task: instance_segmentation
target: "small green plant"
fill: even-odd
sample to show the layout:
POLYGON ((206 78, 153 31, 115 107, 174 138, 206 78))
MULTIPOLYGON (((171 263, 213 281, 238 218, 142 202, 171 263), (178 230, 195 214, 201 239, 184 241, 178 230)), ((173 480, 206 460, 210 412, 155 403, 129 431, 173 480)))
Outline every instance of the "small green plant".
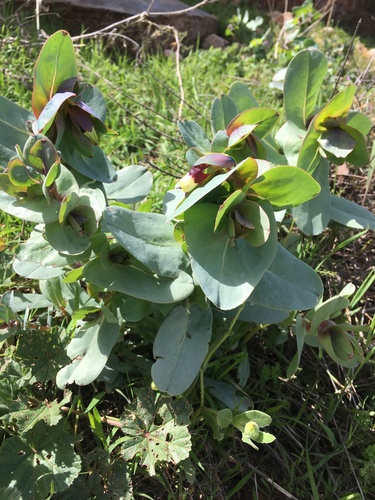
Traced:
POLYGON ((272 424, 271 416, 254 408, 239 390, 249 378, 247 351, 239 354, 238 381, 231 384, 210 377, 210 363, 244 341, 260 326, 290 321, 299 349, 289 368, 289 377, 297 371, 303 343, 322 348, 341 366, 351 368, 362 362, 363 351, 355 335, 359 331, 340 316, 353 289, 322 303, 323 285, 317 272, 287 250, 278 240, 278 225, 292 213, 299 227, 307 234, 319 234, 331 219, 351 227, 375 229, 375 217, 366 209, 328 193, 328 162, 339 163, 344 158, 356 165, 369 161, 364 137, 370 126, 364 115, 349 112, 355 89, 350 85, 319 110, 316 106, 320 87, 327 68, 323 53, 307 49, 295 56, 287 69, 284 106, 287 122, 274 134, 281 117, 276 110, 259 106, 246 85, 236 82, 227 94, 215 99, 211 111, 212 138, 194 121, 180 121, 179 130, 189 149, 186 156, 190 169, 163 198, 163 214, 142 203, 152 187, 152 174, 137 164, 116 171, 99 145, 103 135, 115 133, 106 126, 106 105, 99 90, 79 81, 72 41, 67 31, 58 31, 46 41, 35 65, 31 112, 0 96, 0 209, 34 226, 29 237, 20 245, 12 268, 28 282, 28 290, 4 292, 0 302, 1 335, 5 354, 0 375, 0 408, 5 438, 0 450, 0 488, 3 494, 42 498, 83 487, 95 494, 119 492, 132 495, 125 463, 136 459, 153 476, 162 463, 170 462, 188 470, 192 427, 206 423, 217 441, 240 430, 243 442, 258 450, 257 444, 273 443, 275 436, 262 429, 272 424), (97 405, 102 396, 96 395, 86 407, 74 388, 102 383, 106 391, 122 391, 125 378, 131 391, 131 401, 115 419, 100 415, 97 405), (73 421, 86 419, 98 445, 90 454, 77 453, 80 436, 73 421), (60 399, 49 399, 51 384, 64 391, 60 399), (153 344, 153 360, 142 354, 143 346, 153 344), (102 424, 111 422, 112 430, 106 434, 102 424))

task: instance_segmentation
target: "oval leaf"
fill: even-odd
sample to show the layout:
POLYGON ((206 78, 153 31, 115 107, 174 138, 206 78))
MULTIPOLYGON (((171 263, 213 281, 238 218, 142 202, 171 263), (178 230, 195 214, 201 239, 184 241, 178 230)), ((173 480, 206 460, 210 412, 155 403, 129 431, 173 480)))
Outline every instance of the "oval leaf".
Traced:
POLYGON ((173 396, 180 395, 189 388, 197 376, 207 353, 212 331, 212 314, 211 309, 202 310, 194 303, 189 310, 182 306, 175 307, 160 326, 154 342, 153 353, 156 361, 152 367, 152 377, 158 389, 173 396))
POLYGON ((253 290, 275 257, 277 246, 275 224, 272 210, 267 209, 267 214, 272 221, 270 237, 265 244, 259 247, 252 247, 246 240, 239 238, 233 242, 229 238, 225 226, 214 233, 213 229, 218 209, 218 205, 208 204, 198 204, 185 213, 185 237, 195 276, 207 297, 218 307, 225 310, 232 309, 243 303, 253 290))
POLYGON ((71 91, 78 74, 73 44, 68 32, 64 30, 60 30, 53 34, 44 44, 38 58, 34 68, 34 82, 32 98, 32 106, 34 114, 38 118, 40 114, 47 104, 57 92, 59 88, 64 82, 71 81, 71 91))
POLYGON ((309 266, 292 255, 279 244, 276 256, 270 267, 266 270, 261 280, 249 297, 249 302, 264 307, 272 309, 289 311, 294 310, 306 310, 315 307, 319 299, 323 292, 323 285, 317 273, 309 266))
POLYGON ((194 286, 192 278, 187 274, 183 272, 175 279, 164 277, 159 277, 136 268, 118 264, 112 264, 106 267, 101 263, 100 259, 94 259, 84 266, 83 275, 88 281, 100 287, 121 292, 125 294, 152 302, 159 303, 174 303, 184 299, 190 295, 194 290, 194 286))
POLYGON ((257 177, 251 185, 249 193, 253 192, 257 196, 262 199, 268 200, 275 207, 279 209, 284 209, 297 206, 317 196, 320 191, 319 183, 310 175, 303 170, 297 167, 283 166, 279 166, 265 171, 261 176, 257 177))
POLYGON ((153 213, 145 213, 133 211, 122 207, 113 206, 106 209, 104 213, 104 219, 110 232, 113 234, 119 243, 141 262, 158 275, 162 276, 177 277, 181 270, 187 271, 188 266, 188 259, 181 249, 181 245, 174 239, 174 227, 171 223, 167 223, 164 215, 153 213))
POLYGON ((104 184, 104 188, 107 198, 127 204, 132 204, 142 201, 148 194, 152 186, 153 180, 152 174, 145 167, 138 165, 131 165, 131 166, 124 168, 117 173, 117 179, 115 182, 104 184))
POLYGON ((292 122, 300 128, 304 129, 309 116, 314 112, 318 96, 320 92, 322 83, 328 69, 328 62, 326 56, 320 51, 316 49, 306 49, 299 52, 290 62, 285 76, 284 87, 284 104, 286 116, 288 121, 292 122))

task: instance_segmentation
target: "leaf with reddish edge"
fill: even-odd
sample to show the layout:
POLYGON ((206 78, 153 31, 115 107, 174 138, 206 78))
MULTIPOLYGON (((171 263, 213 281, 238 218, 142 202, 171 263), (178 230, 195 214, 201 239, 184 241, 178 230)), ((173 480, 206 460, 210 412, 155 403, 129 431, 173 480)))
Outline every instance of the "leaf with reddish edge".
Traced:
POLYGON ((72 88, 69 90, 73 90, 74 83, 77 77, 77 69, 75 55, 72 41, 68 32, 64 30, 60 30, 49 37, 42 48, 34 68, 34 82, 32 98, 32 107, 35 117, 38 118, 47 104, 58 91, 65 82, 69 81, 72 88))

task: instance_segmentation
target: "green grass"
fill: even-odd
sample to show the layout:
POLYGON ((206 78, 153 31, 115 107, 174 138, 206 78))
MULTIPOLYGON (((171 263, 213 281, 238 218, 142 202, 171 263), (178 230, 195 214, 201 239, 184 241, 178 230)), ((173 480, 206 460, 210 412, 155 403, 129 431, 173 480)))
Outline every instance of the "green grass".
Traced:
MULTIPOLYGON (((195 499, 199 498, 226 499, 257 498, 339 499, 351 494, 359 494, 358 498, 369 498, 375 483, 375 454, 370 446, 374 438, 373 416, 375 411, 373 354, 375 293, 373 264, 375 252, 373 240, 368 235, 355 236, 332 226, 320 237, 298 237, 293 243, 298 256, 319 269, 329 294, 334 294, 352 279, 359 288, 353 302, 353 323, 370 325, 367 335, 368 350, 365 363, 353 371, 343 369, 315 350, 305 347, 300 369, 292 380, 285 380, 286 369, 296 349, 293 340, 285 341, 289 335, 288 325, 263 326, 256 332, 249 332, 247 345, 238 344, 236 333, 225 342, 217 358, 210 363, 206 373, 224 382, 231 382, 240 368, 243 352, 249 352, 250 377, 241 389, 249 397, 257 409, 268 413, 273 417, 272 432, 278 436, 275 443, 256 451, 242 442, 237 432, 229 433, 220 443, 214 440, 210 431, 198 424, 193 430, 194 451, 189 464, 160 467, 155 478, 147 477, 136 459, 130 465, 135 498, 195 499), (190 482, 192 469, 196 479, 190 482)), ((178 111, 181 97, 175 60, 162 54, 144 55, 138 62, 117 50, 106 50, 105 42, 92 40, 77 46, 80 73, 83 79, 99 87, 108 102, 108 125, 119 134, 106 138, 103 147, 117 167, 140 163, 148 166, 154 175, 154 187, 151 197, 155 210, 160 209, 163 195, 187 169, 186 150, 177 129, 178 111)), ((275 60, 270 56, 261 62, 245 47, 234 44, 225 51, 214 49, 207 51, 186 49, 179 67, 185 95, 181 118, 196 120, 209 131, 209 108, 213 97, 228 91, 230 84, 238 79, 248 84, 261 105, 278 109, 282 103, 280 94, 268 86, 273 74, 286 63, 286 59, 275 60)), ((9 23, 3 25, 0 39, 0 94, 30 109, 32 68, 40 46, 24 35, 24 25, 19 28, 17 18, 10 18, 9 23)), ((126 353, 118 348, 116 354, 129 365, 133 378, 118 391, 106 393, 96 406, 100 414, 119 416, 129 400, 134 399, 134 388, 148 382, 147 374, 152 357, 151 348, 155 325, 145 322, 134 331, 126 353), (144 355, 143 366, 139 365, 138 352, 144 355)), ((0 224, 0 261, 1 291, 23 288, 10 267, 13 255, 29 228, 1 213, 0 224)), ((329 41, 326 36, 322 49, 330 56, 331 76, 333 82, 349 39, 337 32, 329 41)), ((82 411, 91 403, 98 389, 93 386, 79 388, 75 411, 82 411)), ((88 424, 80 422, 76 432, 83 432, 82 454, 95 450, 96 443, 88 424)), ((43 388, 43 397, 53 400, 56 396, 54 386, 43 388)), ((365 169, 357 187, 364 192, 367 180, 365 169)), ((291 238, 294 229, 283 228, 280 235, 291 238)), ((350 181, 341 187, 350 193, 350 181)), ((108 435, 112 429, 107 425, 103 431, 108 435)), ((9 356, 11 346, 1 356, 9 356)), ((356 70, 348 66, 347 75, 356 70)))

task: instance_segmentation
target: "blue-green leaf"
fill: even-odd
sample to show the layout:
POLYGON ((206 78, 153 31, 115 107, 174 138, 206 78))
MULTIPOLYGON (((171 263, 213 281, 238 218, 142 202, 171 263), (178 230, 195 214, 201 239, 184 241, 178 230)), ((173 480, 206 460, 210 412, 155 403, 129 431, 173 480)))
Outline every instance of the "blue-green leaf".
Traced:
POLYGON ((137 212, 121 207, 113 206, 106 209, 104 213, 104 219, 110 232, 113 234, 119 243, 141 262, 158 275, 162 276, 177 277, 181 270, 187 271, 188 266, 188 260, 180 245, 174 238, 174 227, 172 223, 166 221, 166 217, 162 214, 137 212))
POLYGON ((299 52, 290 62, 285 76, 284 87, 284 104, 286 116, 288 121, 292 122, 300 128, 304 129, 310 115, 314 112, 318 96, 321 89, 321 85, 328 69, 328 62, 326 56, 320 51, 316 49, 306 49, 299 52))
POLYGON ((344 226, 359 229, 368 229, 375 230, 375 216, 367 209, 349 200, 337 196, 331 195, 331 217, 334 221, 344 225, 344 226))
POLYGON ((211 338, 212 322, 212 313, 210 308, 203 310, 194 303, 190 309, 178 305, 166 318, 159 329, 154 342, 153 353, 156 360, 152 368, 152 377, 159 390, 174 396, 182 394, 191 386, 197 376, 208 351, 208 344, 211 338))
POLYGON ((317 273, 309 266, 294 256, 286 250, 279 244, 276 256, 270 267, 266 270, 262 278, 249 297, 250 302, 267 308, 287 311, 296 310, 306 310, 315 307, 323 291, 322 283, 317 273))
POLYGON ((270 236, 265 244, 258 247, 254 247, 241 237, 232 242, 225 227, 219 228, 214 233, 213 229, 217 213, 218 206, 213 204, 197 204, 185 213, 185 237, 195 276, 207 297, 218 307, 225 310, 232 309, 243 303, 248 297, 260 280, 262 276, 275 257, 277 246, 274 217, 268 206, 266 211, 271 223, 270 236))
POLYGON ((117 172, 117 181, 110 183, 105 183, 104 188, 107 198, 113 200, 128 204, 132 204, 142 201, 148 194, 152 186, 153 178, 151 173, 145 167, 138 165, 131 165, 131 166, 124 168, 117 172))

